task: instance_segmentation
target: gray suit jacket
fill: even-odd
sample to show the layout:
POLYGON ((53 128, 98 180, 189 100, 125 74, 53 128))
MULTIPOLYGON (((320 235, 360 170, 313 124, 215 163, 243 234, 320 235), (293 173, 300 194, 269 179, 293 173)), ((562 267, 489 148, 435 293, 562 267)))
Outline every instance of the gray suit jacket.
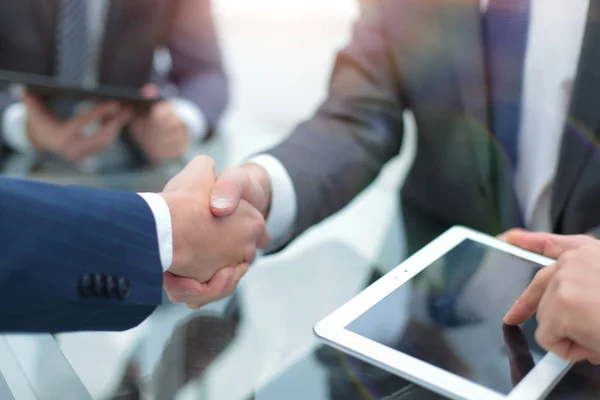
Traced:
MULTIPOLYGON (((520 223, 508 165, 490 133, 490 128, 479 0, 382 0, 380 4, 369 8, 357 24, 352 42, 338 55, 332 77, 329 96, 311 120, 300 125, 290 137, 270 152, 285 164, 290 173, 297 193, 298 212, 295 230, 296 235, 343 207, 375 178, 384 164, 399 151, 403 134, 402 112, 408 108, 415 114, 418 132, 418 148, 415 162, 402 190, 401 196, 410 254, 452 225, 461 224, 495 235, 520 223)), ((579 67, 562 144, 552 200, 551 215, 554 232, 567 234, 593 231, 600 226, 600 160, 594 146, 598 141, 600 116, 600 1, 592 0, 579 67)))
MULTIPOLYGON (((151 81, 161 84, 173 84, 178 90, 178 95, 197 104, 206 117, 210 129, 215 125, 227 104, 228 88, 222 64, 221 56, 211 13, 210 0, 111 0, 107 17, 99 69, 99 83, 138 88, 151 81), (162 46, 168 47, 172 60, 172 66, 167 76, 158 77, 153 70, 153 56, 155 49, 162 46)), ((58 4, 58 0, 2 0, 0 4, 0 69, 4 69, 52 76, 54 72, 55 44, 58 4)), ((16 100, 10 93, 0 91, 0 111, 16 100)))

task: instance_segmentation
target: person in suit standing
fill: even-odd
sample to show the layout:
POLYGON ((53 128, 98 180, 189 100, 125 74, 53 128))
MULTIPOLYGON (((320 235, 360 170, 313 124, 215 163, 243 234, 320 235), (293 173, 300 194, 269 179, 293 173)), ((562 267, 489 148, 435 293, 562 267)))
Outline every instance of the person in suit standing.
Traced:
POLYGON ((209 208, 209 192, 215 181, 214 163, 208 157, 197 157, 172 179, 160 194, 111 191, 74 187, 62 187, 0 177, 0 332, 57 332, 130 329, 143 321, 162 301, 162 286, 173 302, 186 302, 193 297, 197 306, 228 296, 254 259, 257 247, 265 246, 268 241, 261 214, 246 202, 230 218, 220 219, 213 216, 209 208), (187 279, 200 283, 200 287, 187 287, 176 282, 187 279))
POLYGON ((600 233, 600 189, 597 178, 600 173, 600 159, 596 153, 600 124, 600 76, 595 72, 600 61, 600 0, 586 0, 545 2, 541 0, 441 0, 383 0, 368 8, 356 24, 353 39, 337 56, 328 97, 311 119, 299 125, 285 141, 241 167, 223 171, 211 196, 218 201, 213 207, 214 215, 228 215, 246 193, 261 192, 260 203, 252 203, 264 213, 271 238, 270 250, 280 249, 311 226, 338 211, 374 180, 385 163, 399 152, 403 136, 403 111, 412 110, 418 130, 416 159, 400 192, 408 256, 455 224, 464 225, 494 236, 515 227, 565 234, 600 233))
POLYGON ((66 84, 90 87, 102 84, 138 89, 146 96, 156 96, 160 92, 167 100, 156 104, 147 114, 137 115, 126 109, 114 105, 81 103, 66 101, 49 103, 30 94, 21 99, 9 90, 0 91, 0 146, 4 152, 3 158, 12 153, 56 156, 73 164, 103 153, 105 159, 127 159, 129 164, 152 163, 177 158, 192 144, 210 138, 227 103, 227 81, 223 69, 219 47, 211 14, 210 0, 144 0, 140 1, 90 0, 9 1, 0 1, 0 69, 52 76, 66 84), (167 49, 172 63, 166 74, 160 74, 154 69, 155 51, 162 48, 167 49), (76 132, 69 130, 70 123, 85 119, 98 110, 103 110, 91 124, 76 132))

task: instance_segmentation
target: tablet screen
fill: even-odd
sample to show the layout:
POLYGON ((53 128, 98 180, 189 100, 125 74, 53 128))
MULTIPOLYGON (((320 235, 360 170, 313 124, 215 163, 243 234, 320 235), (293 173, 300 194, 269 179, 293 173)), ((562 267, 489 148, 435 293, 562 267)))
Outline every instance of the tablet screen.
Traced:
POLYGON ((503 317, 530 282, 540 265, 471 240, 465 240, 349 324, 346 329, 369 339, 407 354, 503 394, 508 394, 545 354, 534 342, 535 321, 534 317, 518 328, 503 325, 503 317))

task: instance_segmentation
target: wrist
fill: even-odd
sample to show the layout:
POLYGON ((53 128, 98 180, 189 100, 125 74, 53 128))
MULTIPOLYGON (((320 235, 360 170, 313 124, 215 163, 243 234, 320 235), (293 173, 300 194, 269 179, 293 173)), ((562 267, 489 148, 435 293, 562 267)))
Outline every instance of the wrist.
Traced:
POLYGON ((271 205, 272 190, 271 181, 270 177, 267 171, 261 166, 252 162, 245 164, 242 167, 248 174, 250 180, 259 187, 260 187, 264 197, 264 206, 259 210, 262 214, 265 219, 267 219, 270 211, 271 205))
POLYGON ((168 271, 178 275, 185 275, 188 264, 190 265, 191 256, 185 235, 183 229, 181 217, 178 210, 189 210, 192 203, 186 196, 175 192, 164 192, 157 194, 162 197, 168 208, 171 221, 172 259, 168 271))

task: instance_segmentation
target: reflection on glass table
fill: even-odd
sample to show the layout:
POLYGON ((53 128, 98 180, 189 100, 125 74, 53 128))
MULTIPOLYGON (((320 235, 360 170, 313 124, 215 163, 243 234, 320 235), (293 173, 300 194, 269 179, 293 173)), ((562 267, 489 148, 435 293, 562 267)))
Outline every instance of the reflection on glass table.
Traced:
POLYGON ((65 357, 56 341, 51 335, 45 334, 38 335, 6 335, 0 336, 0 399, 30 400, 50 400, 54 399, 75 400, 92 400, 91 396, 65 357))

